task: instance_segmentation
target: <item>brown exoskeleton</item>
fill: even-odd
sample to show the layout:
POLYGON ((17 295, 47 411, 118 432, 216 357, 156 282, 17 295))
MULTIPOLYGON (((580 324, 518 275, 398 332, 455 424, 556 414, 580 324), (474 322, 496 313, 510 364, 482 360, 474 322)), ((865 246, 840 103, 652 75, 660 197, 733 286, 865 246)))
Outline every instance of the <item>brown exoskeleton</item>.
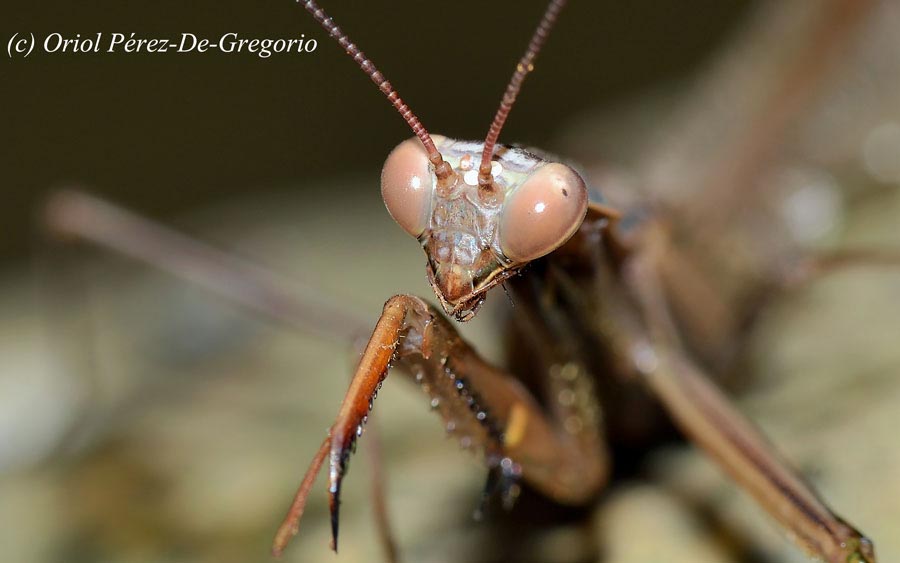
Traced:
MULTIPOLYGON (((523 149, 495 144, 523 80, 564 3, 554 0, 549 7, 515 73, 485 142, 462 142, 429 135, 386 80, 312 0, 303 3, 382 90, 411 126, 417 137, 400 144, 389 157, 382 174, 382 191, 388 210, 401 227, 421 242, 427 257, 426 272, 440 304, 440 310, 417 296, 399 295, 389 299, 361 359, 334 425, 317 453, 275 542, 274 551, 279 554, 296 530, 314 478, 327 459, 333 535, 336 549, 341 482, 355 441, 362 434, 377 391, 392 366, 426 390, 445 424, 463 443, 481 451, 495 481, 490 485, 509 506, 524 484, 556 502, 569 505, 589 504, 605 486, 609 471, 607 443, 633 409, 654 396, 682 431, 705 450, 812 554, 828 561, 875 561, 872 543, 834 514, 708 379, 705 345, 683 336, 697 321, 685 312, 684 276, 675 221, 661 209, 605 202, 589 191, 581 175, 571 167, 523 149), (457 333, 447 316, 466 321, 476 314, 488 291, 499 285, 509 291, 516 306, 514 324, 519 354, 515 375, 486 363, 457 333)), ((94 202, 78 198, 58 201, 56 228, 91 238, 171 268, 191 260, 190 272, 221 291, 287 319, 296 318, 291 300, 279 300, 278 284, 254 271, 169 238, 94 202), (239 288, 229 287, 217 266, 223 262, 253 282, 239 288), (116 238, 99 232, 101 224, 118 226, 116 238), (192 251, 173 252, 175 245, 192 251)), ((318 315, 310 304, 301 313, 341 322, 331 314, 318 315)))
POLYGON ((382 174, 382 192, 387 208, 401 227, 420 241, 427 256, 426 272, 444 313, 461 321, 472 319, 490 289, 503 284, 514 297, 523 345, 541 379, 537 385, 488 364, 462 339, 440 311, 417 296, 399 295, 389 299, 365 350, 335 422, 309 470, 293 506, 275 540, 274 552, 280 553, 296 529, 311 482, 327 459, 333 542, 336 550, 341 483, 354 442, 361 436, 378 389, 392 366, 409 375, 430 395, 446 425, 481 451, 488 466, 499 475, 498 489, 506 505, 514 501, 521 480, 559 504, 588 503, 605 484, 608 471, 604 419, 615 421, 615 396, 629 394, 638 382, 662 403, 678 427, 720 463, 807 551, 830 562, 875 561, 872 543, 832 512, 709 380, 681 343, 667 288, 665 260, 672 247, 665 224, 650 214, 631 221, 632 211, 590 201, 585 183, 574 169, 519 148, 496 146, 496 141, 527 73, 565 2, 552 0, 515 72, 484 142, 463 142, 431 137, 380 72, 312 0, 303 4, 371 78, 409 123, 417 138, 402 143, 389 156, 382 174), (611 399, 599 396, 596 389, 611 390, 611 399))

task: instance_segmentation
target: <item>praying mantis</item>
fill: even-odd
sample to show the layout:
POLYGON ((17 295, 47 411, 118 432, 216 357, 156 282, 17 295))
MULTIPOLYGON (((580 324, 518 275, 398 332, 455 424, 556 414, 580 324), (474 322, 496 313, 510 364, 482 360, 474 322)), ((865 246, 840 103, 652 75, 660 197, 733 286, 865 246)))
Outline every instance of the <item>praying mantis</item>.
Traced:
MULTIPOLYGON (((576 169, 528 150, 495 144, 523 81, 565 2, 553 1, 515 73, 486 142, 463 142, 429 135, 376 68, 342 34, 314 1, 303 4, 355 59, 409 123, 416 137, 399 145, 390 156, 382 174, 382 190, 388 210, 401 227, 421 242, 427 254, 427 274, 440 308, 417 296, 399 295, 389 299, 362 356, 337 419, 315 457, 288 516, 276 538, 274 550, 280 553, 296 531, 313 479, 326 461, 334 543, 337 548, 341 483, 356 440, 362 436, 377 393, 390 368, 405 374, 425 390, 446 426, 468 446, 480 452, 492 476, 489 488, 508 507, 525 486, 561 504, 588 504, 600 493, 610 473, 606 442, 631 407, 655 396, 681 431, 706 451, 812 554, 828 561, 875 561, 873 544, 833 512, 711 382, 707 367, 721 364, 714 351, 734 337, 735 325, 713 313, 731 305, 711 288, 700 305, 684 292, 686 284, 695 289, 691 255, 679 247, 683 235, 662 208, 619 206, 611 200, 589 199, 589 186, 576 169), (514 329, 521 356, 516 374, 489 365, 458 335, 450 318, 469 321, 478 311, 488 291, 507 290, 515 304, 514 329)), ((153 228, 83 196, 68 194, 51 205, 51 218, 57 229, 178 270, 180 257, 192 254, 194 275, 244 304, 292 321, 299 316, 316 317, 323 332, 335 333, 353 322, 311 302, 297 308, 264 277, 222 256, 169 250, 186 242, 159 235, 153 228), (253 282, 237 292, 216 269, 234 266, 253 282), (113 225, 118 236, 105 236, 100 227, 113 225)), ((725 187, 690 211, 704 217, 704 206, 728 210, 729 189, 725 187)), ((842 40, 865 10, 861 7, 837 10, 844 21, 836 36, 842 40)), ((781 280, 773 279, 760 286, 775 292, 781 280)), ((827 268, 825 261, 810 260, 805 266, 827 268)), ((797 109, 788 107, 780 118, 786 121, 797 109)))

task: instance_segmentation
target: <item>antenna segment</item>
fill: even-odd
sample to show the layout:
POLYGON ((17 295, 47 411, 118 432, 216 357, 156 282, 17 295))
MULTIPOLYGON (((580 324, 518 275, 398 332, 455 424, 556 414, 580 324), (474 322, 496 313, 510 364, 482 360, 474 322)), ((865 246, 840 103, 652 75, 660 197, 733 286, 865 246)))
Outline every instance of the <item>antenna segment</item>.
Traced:
POLYGON ((525 78, 534 68, 534 61, 541 49, 550 31, 557 19, 559 13, 566 4, 566 0, 551 0, 542 18, 529 43, 527 50, 519 61, 503 96, 499 107, 489 130, 484 144, 478 179, 479 187, 489 191, 493 191, 493 179, 491 173, 491 162, 496 143, 504 124, 521 88, 525 78))
POLYGON ((366 56, 319 6, 312 0, 296 0, 302 2, 306 10, 311 13, 328 34, 337 41, 347 54, 351 56, 363 71, 376 85, 407 123, 424 146, 435 171, 438 180, 446 181, 452 173, 450 166, 444 161, 433 140, 421 122, 409 107, 405 104, 391 84, 366 56))

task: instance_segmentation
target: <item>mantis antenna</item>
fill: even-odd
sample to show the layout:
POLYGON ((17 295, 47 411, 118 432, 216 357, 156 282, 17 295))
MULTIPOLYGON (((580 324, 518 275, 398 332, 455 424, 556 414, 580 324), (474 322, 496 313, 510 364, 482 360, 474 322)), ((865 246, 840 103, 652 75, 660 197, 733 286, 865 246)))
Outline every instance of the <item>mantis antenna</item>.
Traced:
POLYGON ((525 53, 519 61, 503 96, 499 107, 485 139, 479 172, 478 183, 482 192, 493 192, 493 178, 491 172, 491 162, 496 142, 526 77, 534 68, 534 61, 541 49, 549 33, 556 21, 559 13, 566 4, 566 0, 551 0, 543 16, 530 41, 525 53))
POLYGON ((444 161, 433 140, 419 119, 403 101, 391 84, 360 49, 349 38, 314 0, 304 0, 302 3, 329 35, 337 41, 347 54, 351 56, 363 71, 376 85, 400 114, 425 147, 430 162, 435 168, 435 173, 439 182, 447 182, 453 173, 451 167, 444 161))

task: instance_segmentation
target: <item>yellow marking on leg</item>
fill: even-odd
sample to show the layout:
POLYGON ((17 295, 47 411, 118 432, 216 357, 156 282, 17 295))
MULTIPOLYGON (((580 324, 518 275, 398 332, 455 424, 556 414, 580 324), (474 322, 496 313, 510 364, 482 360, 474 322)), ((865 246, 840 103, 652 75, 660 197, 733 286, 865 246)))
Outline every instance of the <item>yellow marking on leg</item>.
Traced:
POLYGON ((525 429, 527 425, 528 414, 526 409, 521 404, 514 404, 511 409, 504 435, 505 446, 510 447, 514 447, 520 443, 525 434, 525 429))

